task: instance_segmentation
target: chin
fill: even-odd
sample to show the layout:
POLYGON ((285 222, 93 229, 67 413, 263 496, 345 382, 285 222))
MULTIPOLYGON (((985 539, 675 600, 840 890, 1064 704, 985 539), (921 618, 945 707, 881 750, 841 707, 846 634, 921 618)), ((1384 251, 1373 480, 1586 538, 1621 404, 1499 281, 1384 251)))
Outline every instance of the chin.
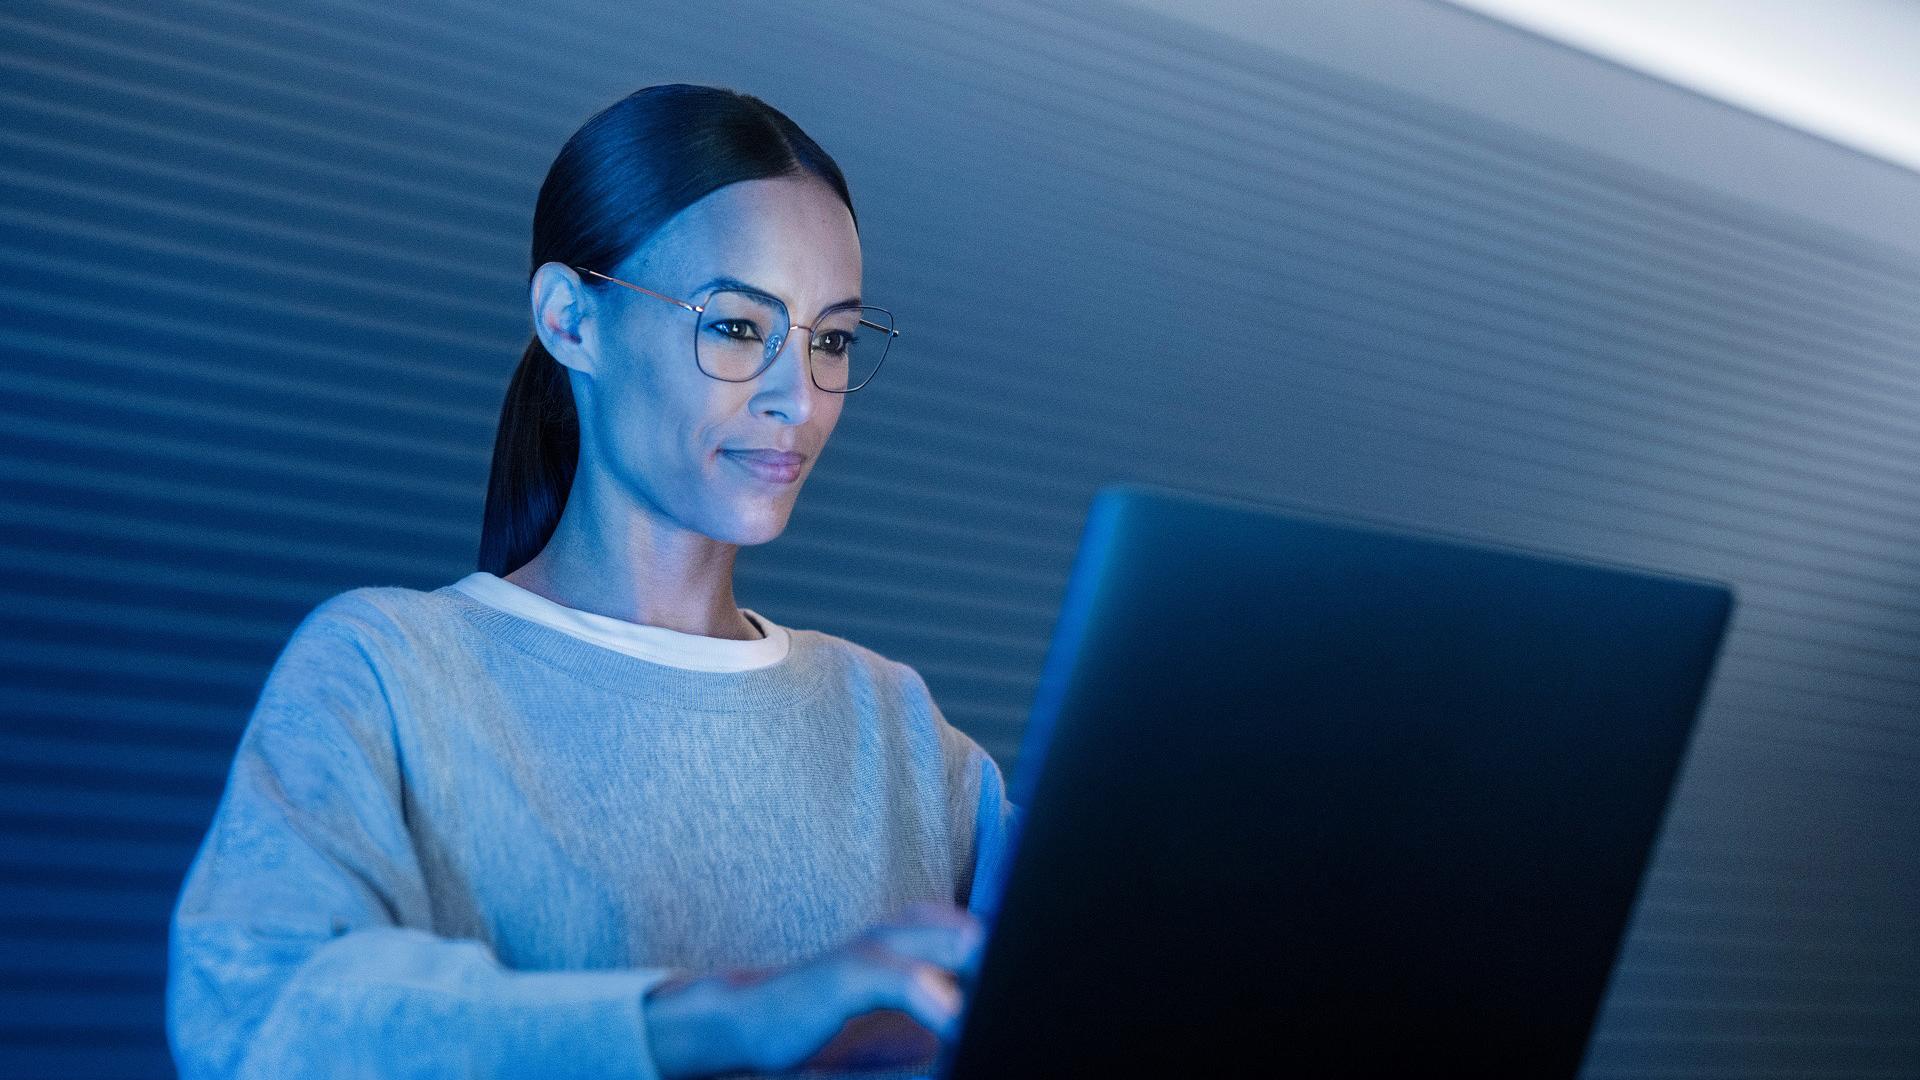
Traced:
POLYGON ((752 546, 769 542, 775 539, 785 531, 791 512, 791 502, 781 505, 767 508, 766 512, 739 515, 731 522, 726 534, 717 538, 739 546, 752 546))

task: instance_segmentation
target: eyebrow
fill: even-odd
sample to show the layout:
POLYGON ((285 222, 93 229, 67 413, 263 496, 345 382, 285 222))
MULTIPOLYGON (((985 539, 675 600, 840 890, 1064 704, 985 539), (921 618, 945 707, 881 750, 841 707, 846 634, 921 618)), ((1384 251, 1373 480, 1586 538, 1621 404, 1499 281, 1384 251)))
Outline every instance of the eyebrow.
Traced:
MULTIPOLYGON (((781 302, 784 306, 785 302, 771 292, 729 276, 722 275, 709 280, 694 289, 693 293, 697 295, 713 288, 735 289, 748 292, 781 302)), ((856 295, 830 305, 822 309, 823 313, 843 308, 861 306, 861 296, 856 295)))

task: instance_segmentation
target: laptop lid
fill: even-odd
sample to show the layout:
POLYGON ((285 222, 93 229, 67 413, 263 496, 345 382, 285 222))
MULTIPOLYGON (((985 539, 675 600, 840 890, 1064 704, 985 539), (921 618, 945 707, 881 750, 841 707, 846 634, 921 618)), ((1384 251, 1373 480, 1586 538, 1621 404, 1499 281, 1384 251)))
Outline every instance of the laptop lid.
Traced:
POLYGON ((1577 1072, 1733 601, 1728 586, 1138 485, 1103 487, 1092 504, 1011 788, 1025 825, 988 915, 992 928, 957 1043, 940 1063, 948 1078, 1121 1074, 1398 1076, 1454 1072, 1535 1080, 1577 1072))

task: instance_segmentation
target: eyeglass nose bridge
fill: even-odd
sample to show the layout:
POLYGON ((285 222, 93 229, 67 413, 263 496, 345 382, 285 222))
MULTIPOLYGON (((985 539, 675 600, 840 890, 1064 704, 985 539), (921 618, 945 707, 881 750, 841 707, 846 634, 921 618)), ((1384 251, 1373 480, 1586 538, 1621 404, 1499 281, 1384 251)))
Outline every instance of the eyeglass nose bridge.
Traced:
POLYGON ((769 338, 760 374, 764 373, 777 359, 795 329, 805 330, 806 334, 807 362, 810 369, 812 359, 813 339, 813 327, 789 322, 786 331, 769 338))
MULTIPOLYGON (((815 328, 806 324, 793 323, 789 321, 786 333, 769 340, 765 365, 769 366, 782 350, 793 329, 806 330, 810 361, 815 328)), ((889 340, 900 335, 900 330, 878 324, 861 317, 857 322, 861 325, 886 334, 889 340)), ((704 305, 693 310, 704 311, 704 305)))

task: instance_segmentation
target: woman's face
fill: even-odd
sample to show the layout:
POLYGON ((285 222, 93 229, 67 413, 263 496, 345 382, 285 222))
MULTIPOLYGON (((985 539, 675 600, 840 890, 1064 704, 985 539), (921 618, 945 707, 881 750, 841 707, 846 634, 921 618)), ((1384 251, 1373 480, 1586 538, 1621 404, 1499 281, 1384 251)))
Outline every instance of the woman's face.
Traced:
MULTIPOLYGON (((704 319, 678 305, 582 274, 595 287, 593 333, 581 336, 582 351, 591 353, 591 372, 576 371, 572 381, 581 422, 581 459, 575 487, 593 469, 597 491, 693 532, 734 545, 763 544, 783 532, 799 491, 838 421, 845 397, 815 387, 807 369, 809 332, 796 329, 788 335, 773 363, 751 381, 736 384, 709 377, 695 364, 696 323, 704 319), (757 469, 740 453, 777 450, 803 455, 791 478, 757 469)), ((857 234, 846 205, 816 178, 783 178, 737 182, 715 191, 674 216, 631 258, 601 272, 697 305, 705 302, 716 278, 727 277, 784 301, 793 323, 811 326, 824 310, 860 298, 862 266, 857 234)))

